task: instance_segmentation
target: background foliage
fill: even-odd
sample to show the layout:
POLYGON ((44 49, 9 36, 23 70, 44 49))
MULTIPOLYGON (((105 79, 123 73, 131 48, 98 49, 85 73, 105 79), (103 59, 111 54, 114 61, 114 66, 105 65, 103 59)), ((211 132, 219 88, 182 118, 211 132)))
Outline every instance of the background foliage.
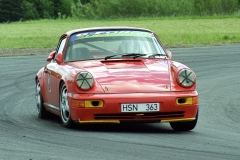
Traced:
POLYGON ((240 0, 0 0, 0 22, 8 23, 14 21, 30 20, 47 19, 64 19, 68 18, 81 19, 96 19, 136 17, 155 17, 162 16, 160 17, 169 16, 200 16, 217 15, 236 14, 240 14, 240 0))
POLYGON ((102 18, 125 17, 154 16, 187 16, 191 15, 204 16, 206 15, 233 14, 237 13, 240 14, 240 0, 90 0, 90 3, 82 4, 80 0, 72 5, 72 17, 79 18, 102 18))

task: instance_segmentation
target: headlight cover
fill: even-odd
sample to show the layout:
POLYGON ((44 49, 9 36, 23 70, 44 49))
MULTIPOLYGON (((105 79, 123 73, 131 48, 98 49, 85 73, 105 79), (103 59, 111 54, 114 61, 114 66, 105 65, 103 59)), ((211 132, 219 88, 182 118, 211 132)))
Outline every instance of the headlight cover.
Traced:
POLYGON ((195 82, 195 77, 196 77, 194 73, 195 72, 193 72, 189 69, 182 69, 178 74, 178 80, 181 86, 182 85, 184 87, 191 87, 195 82))
POLYGON ((80 89, 84 90, 88 90, 92 88, 94 80, 93 79, 92 75, 90 73, 86 72, 80 72, 77 76, 76 80, 77 84, 80 88, 80 89))

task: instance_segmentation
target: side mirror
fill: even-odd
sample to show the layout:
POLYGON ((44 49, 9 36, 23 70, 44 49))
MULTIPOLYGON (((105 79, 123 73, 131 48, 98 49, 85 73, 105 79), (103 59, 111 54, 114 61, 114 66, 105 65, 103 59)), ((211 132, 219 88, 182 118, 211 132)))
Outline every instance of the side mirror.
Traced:
POLYGON ((170 59, 172 60, 172 55, 171 51, 167 50, 166 51, 169 58, 170 59))
POLYGON ((49 55, 47 59, 48 62, 51 62, 54 57, 54 56, 56 52, 57 51, 52 51, 49 55))
POLYGON ((63 54, 62 53, 58 53, 55 58, 55 59, 57 63, 57 64, 61 64, 63 61, 63 54))

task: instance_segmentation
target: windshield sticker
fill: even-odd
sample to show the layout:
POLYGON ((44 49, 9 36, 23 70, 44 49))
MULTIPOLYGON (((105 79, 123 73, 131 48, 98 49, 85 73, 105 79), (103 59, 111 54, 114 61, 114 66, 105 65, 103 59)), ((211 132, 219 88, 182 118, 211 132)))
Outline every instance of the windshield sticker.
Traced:
POLYGON ((124 36, 128 36, 145 37, 150 37, 152 36, 151 33, 146 32, 134 31, 99 31, 95 32, 92 32, 82 33, 75 35, 70 39, 72 40, 88 38, 103 37, 109 37, 124 36))

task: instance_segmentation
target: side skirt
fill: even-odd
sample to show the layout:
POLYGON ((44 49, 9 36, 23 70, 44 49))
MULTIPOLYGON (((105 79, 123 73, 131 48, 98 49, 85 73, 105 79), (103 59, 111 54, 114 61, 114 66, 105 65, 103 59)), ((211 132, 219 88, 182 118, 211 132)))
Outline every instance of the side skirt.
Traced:
POLYGON ((60 115, 60 111, 59 107, 57 107, 53 105, 46 103, 44 103, 44 105, 47 109, 49 111, 57 115, 60 115))

